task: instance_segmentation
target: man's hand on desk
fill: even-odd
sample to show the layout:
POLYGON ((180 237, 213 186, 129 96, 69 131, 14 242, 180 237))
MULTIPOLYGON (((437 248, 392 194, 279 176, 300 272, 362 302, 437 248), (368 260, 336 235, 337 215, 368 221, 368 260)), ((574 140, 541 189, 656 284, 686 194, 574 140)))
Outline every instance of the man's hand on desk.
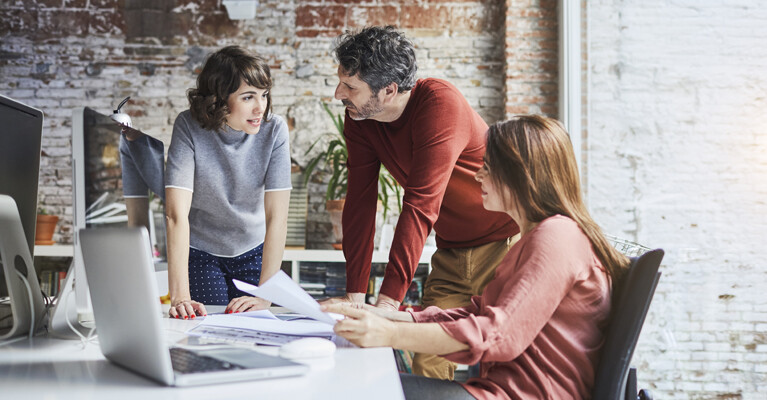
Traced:
POLYGON ((376 304, 376 307, 381 308, 385 310, 397 311, 399 310, 400 302, 390 297, 383 294, 379 294, 376 304))
POLYGON ((192 300, 181 300, 172 302, 169 312, 169 316, 172 318, 185 319, 190 319, 195 318, 195 315, 206 316, 207 312, 203 304, 192 300))
POLYGON ((365 293, 348 293, 344 296, 338 297, 333 297, 319 301, 320 305, 327 305, 343 303, 354 303, 365 304, 365 293))
POLYGON ((225 314, 260 310, 267 309, 271 306, 271 302, 257 297, 247 296, 243 296, 232 299, 225 309, 225 314))

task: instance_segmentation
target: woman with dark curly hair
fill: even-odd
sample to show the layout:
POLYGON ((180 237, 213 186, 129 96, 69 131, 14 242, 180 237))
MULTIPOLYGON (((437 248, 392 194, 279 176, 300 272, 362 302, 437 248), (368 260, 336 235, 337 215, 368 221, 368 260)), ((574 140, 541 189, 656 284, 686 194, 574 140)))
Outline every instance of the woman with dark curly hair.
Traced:
POLYGON ((389 311, 374 307, 358 308, 343 302, 324 306, 322 310, 344 314, 348 317, 336 323, 335 332, 362 347, 386 346, 442 356, 449 360, 465 364, 480 363, 480 376, 464 383, 406 374, 400 376, 407 399, 590 399, 611 304, 612 281, 621 278, 630 261, 610 245, 583 203, 573 149, 566 132, 558 121, 543 116, 520 116, 491 126, 488 132, 484 164, 474 177, 481 185, 483 205, 486 209, 505 212, 520 226, 522 236, 497 267, 494 277, 480 296, 474 296, 469 306, 444 310, 431 306, 420 312, 389 311))
POLYGON ((226 313, 267 308, 271 303, 238 291, 232 283, 232 277, 258 285, 279 271, 286 239, 288 206, 291 188, 288 131, 285 119, 271 113, 271 94, 272 82, 269 66, 263 58, 236 46, 228 46, 210 55, 197 79, 197 87, 188 91, 190 109, 180 113, 175 122, 168 154, 165 186, 168 247, 168 272, 171 301, 170 316, 184 319, 206 314, 205 304, 227 305, 226 313))

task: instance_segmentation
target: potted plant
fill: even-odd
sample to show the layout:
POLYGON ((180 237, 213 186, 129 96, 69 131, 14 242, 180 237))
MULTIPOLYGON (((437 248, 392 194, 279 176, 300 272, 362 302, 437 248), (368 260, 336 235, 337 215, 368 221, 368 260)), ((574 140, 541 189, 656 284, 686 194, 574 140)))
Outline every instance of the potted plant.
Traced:
POLYGON ((52 239, 59 217, 55 215, 50 215, 46 209, 42 207, 38 207, 35 235, 35 245, 52 245, 56 242, 52 239))
MULTIPOLYGON (((329 140, 325 149, 310 160, 305 168, 304 183, 308 182, 314 171, 321 164, 330 168, 330 178, 328 182, 326 193, 326 210, 330 213, 336 244, 333 246, 339 250, 342 237, 341 217, 347 189, 348 171, 346 164, 348 157, 348 152, 343 134, 344 124, 343 115, 333 113, 325 102, 320 102, 323 108, 333 121, 336 131, 330 134, 329 140)), ((391 208, 389 202, 392 196, 396 197, 398 208, 401 212, 402 204, 402 188, 386 169, 382 165, 379 175, 379 187, 378 196, 385 221, 391 208)), ((326 139, 328 135, 324 135, 316 140, 309 148, 306 153, 310 153, 318 143, 326 139)))

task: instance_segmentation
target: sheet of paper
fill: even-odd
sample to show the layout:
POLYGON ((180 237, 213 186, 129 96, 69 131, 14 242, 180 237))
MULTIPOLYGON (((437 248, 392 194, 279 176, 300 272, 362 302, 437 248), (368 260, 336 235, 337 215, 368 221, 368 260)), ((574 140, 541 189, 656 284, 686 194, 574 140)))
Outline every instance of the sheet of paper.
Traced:
POLYGON ((295 312, 325 323, 333 326, 338 319, 343 318, 339 314, 335 316, 321 311, 319 303, 308 294, 283 271, 279 271, 276 275, 272 276, 269 280, 260 286, 256 286, 234 279, 233 280, 236 287, 240 290, 255 296, 265 299, 289 309, 295 312))
MULTIPOLYGON (((189 336, 183 344, 198 345, 224 342, 229 343, 249 345, 255 345, 259 344, 277 346, 306 337, 305 335, 295 335, 261 331, 248 329, 242 329, 209 325, 199 325, 187 331, 189 336), (195 339, 190 340, 190 337, 195 339)), ((323 335, 321 336, 313 336, 333 340, 334 336, 330 335, 323 335)), ((340 338, 335 340, 340 342, 340 338)))
MULTIPOLYGON (((248 311, 235 314, 238 316, 254 318, 263 318, 267 319, 278 320, 279 318, 273 314, 270 310, 266 309, 264 310, 248 311)), ((224 314, 222 313, 216 313, 219 314, 224 314)))
POLYGON ((333 330, 333 326, 326 323, 313 320, 306 320, 284 321, 278 319, 258 318, 236 315, 238 314, 219 314, 215 315, 208 315, 198 326, 212 326, 241 329, 245 329, 257 331, 284 334, 307 336, 329 336, 334 334, 333 330))

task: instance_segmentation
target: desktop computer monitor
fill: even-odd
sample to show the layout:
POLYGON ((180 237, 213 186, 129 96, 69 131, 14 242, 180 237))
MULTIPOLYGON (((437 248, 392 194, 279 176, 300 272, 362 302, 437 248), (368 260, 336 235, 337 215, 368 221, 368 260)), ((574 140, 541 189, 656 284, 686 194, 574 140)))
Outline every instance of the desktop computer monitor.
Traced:
POLYGON ((0 279, 0 339, 19 335, 36 329, 45 309, 33 261, 38 187, 43 121, 43 112, 7 97, 0 95, 0 196, 0 218, 0 262, 2 270, 0 279))
MULTIPOLYGON (((164 213, 162 202, 164 195, 163 175, 164 147, 161 141, 132 129, 133 135, 123 134, 122 127, 107 115, 86 107, 73 110, 72 138, 73 194, 73 231, 78 232, 84 227, 115 226, 128 226, 129 206, 134 203, 126 202, 126 198, 145 197, 149 203, 148 229, 154 249, 154 260, 158 269, 168 268, 166 262, 164 213), (143 194, 139 193, 142 186, 143 194), (125 137, 131 137, 130 142, 125 137)), ((74 282, 77 311, 81 318, 87 320, 91 312, 90 299, 78 238, 75 234, 74 269, 74 282)))
POLYGON ((37 208, 37 198, 41 150, 43 115, 41 111, 27 106, 10 98, 0 95, 0 194, 10 195, 16 201, 30 255, 34 256, 34 243, 37 208))

